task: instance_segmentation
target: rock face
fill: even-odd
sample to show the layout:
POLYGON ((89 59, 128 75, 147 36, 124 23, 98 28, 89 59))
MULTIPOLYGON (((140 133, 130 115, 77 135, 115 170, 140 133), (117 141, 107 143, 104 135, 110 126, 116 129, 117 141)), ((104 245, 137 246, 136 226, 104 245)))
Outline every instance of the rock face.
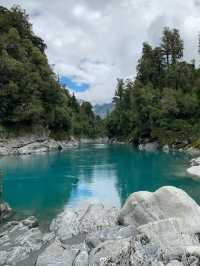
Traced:
POLYGON ((56 141, 47 137, 27 136, 29 137, 21 137, 14 139, 8 139, 0 140, 0 155, 11 155, 9 154, 22 155, 35 153, 39 153, 48 152, 54 150, 61 150, 73 147, 78 145, 79 143, 75 139, 71 138, 70 140, 62 141, 56 141))
POLYGON ((127 200, 123 208, 120 210, 113 208, 106 208, 100 204, 86 204, 80 208, 72 209, 68 208, 56 218, 52 221, 49 234, 43 237, 37 226, 37 222, 34 218, 30 218, 22 222, 12 225, 8 224, 2 236, 0 234, 0 265, 12 265, 23 266, 27 265, 46 266, 113 266, 117 265, 126 266, 150 265, 155 266, 179 266, 200 265, 200 207, 182 190, 172 187, 164 187, 152 193, 150 192, 141 192, 133 193, 127 200))

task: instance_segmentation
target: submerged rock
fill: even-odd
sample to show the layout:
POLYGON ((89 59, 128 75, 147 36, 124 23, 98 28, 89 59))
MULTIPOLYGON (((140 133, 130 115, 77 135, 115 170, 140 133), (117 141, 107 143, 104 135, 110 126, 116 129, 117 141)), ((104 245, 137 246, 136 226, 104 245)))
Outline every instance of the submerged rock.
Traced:
POLYGON ((0 237, 0 265, 35 266, 110 266, 118 265, 127 266, 149 265, 156 266, 179 266, 200 265, 200 206, 183 191, 174 187, 164 187, 152 193, 150 192, 141 192, 133 193, 127 200, 123 208, 120 210, 113 208, 106 208, 101 204, 87 204, 82 207, 73 209, 69 208, 55 218, 52 222, 50 227, 51 233, 47 235, 43 236, 37 226, 36 219, 32 217, 21 222, 9 223, 0 237))

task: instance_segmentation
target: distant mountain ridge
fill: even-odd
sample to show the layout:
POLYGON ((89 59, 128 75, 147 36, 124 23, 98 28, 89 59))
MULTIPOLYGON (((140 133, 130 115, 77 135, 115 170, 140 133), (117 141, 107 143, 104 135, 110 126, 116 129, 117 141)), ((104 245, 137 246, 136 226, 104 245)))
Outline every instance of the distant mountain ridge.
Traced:
POLYGON ((106 118, 107 114, 110 113, 113 109, 114 108, 113 103, 107 103, 105 104, 98 104, 94 106, 94 110, 95 114, 101 117, 102 118, 106 118))

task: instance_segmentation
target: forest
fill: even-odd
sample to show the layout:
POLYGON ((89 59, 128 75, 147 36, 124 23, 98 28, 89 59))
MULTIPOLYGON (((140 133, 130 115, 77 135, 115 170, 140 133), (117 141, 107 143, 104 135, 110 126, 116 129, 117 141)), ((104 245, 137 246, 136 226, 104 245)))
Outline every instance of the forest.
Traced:
POLYGON ((6 136, 24 134, 44 129, 50 131, 52 137, 57 138, 65 138, 72 135, 77 137, 86 136, 92 138, 98 136, 102 131, 102 123, 99 117, 95 115, 92 109, 92 105, 88 102, 79 103, 75 97, 65 88, 59 84, 59 79, 48 62, 45 52, 47 47, 43 40, 34 34, 28 16, 24 10, 17 6, 7 9, 0 5, 0 136, 6 136))
POLYGON ((132 80, 127 80, 119 79, 117 85, 115 96, 113 100, 115 108, 107 117, 106 122, 107 133, 110 138, 127 141, 138 144, 147 141, 157 141, 163 144, 173 144, 186 145, 191 143, 195 146, 200 146, 200 72, 199 63, 194 60, 190 62, 184 61, 184 43, 178 30, 165 27, 163 32, 159 46, 153 47, 148 43, 143 44, 142 54, 138 62, 136 77, 132 80))

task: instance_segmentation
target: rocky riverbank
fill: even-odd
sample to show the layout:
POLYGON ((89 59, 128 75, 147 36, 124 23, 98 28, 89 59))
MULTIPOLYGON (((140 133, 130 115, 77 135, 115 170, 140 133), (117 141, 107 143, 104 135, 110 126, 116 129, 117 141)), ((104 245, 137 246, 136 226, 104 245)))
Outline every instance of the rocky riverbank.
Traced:
POLYGON ((1 156, 8 155, 21 155, 37 153, 42 153, 51 151, 56 150, 62 150, 77 146, 79 145, 79 141, 73 138, 63 141, 57 141, 48 137, 39 137, 34 135, 32 136, 20 137, 16 138, 4 139, 0 139, 0 154, 1 156))
POLYGON ((187 171, 188 173, 197 177, 200 177, 200 157, 198 157, 193 159, 190 161, 191 166, 187 169, 187 171))
POLYGON ((120 265, 131 265, 136 266, 141 265, 166 266, 180 266, 199 265, 200 261, 200 208, 194 200, 192 199, 183 191, 174 187, 163 187, 153 193, 149 192, 139 192, 131 194, 122 209, 111 208, 107 208, 100 204, 86 204, 80 208, 72 209, 67 209, 51 222, 49 233, 42 233, 38 226, 37 220, 33 217, 19 222, 11 222, 6 224, 1 228, 0 241, 0 265, 33 266, 51 266, 92 266, 99 265, 103 266, 120 265))

